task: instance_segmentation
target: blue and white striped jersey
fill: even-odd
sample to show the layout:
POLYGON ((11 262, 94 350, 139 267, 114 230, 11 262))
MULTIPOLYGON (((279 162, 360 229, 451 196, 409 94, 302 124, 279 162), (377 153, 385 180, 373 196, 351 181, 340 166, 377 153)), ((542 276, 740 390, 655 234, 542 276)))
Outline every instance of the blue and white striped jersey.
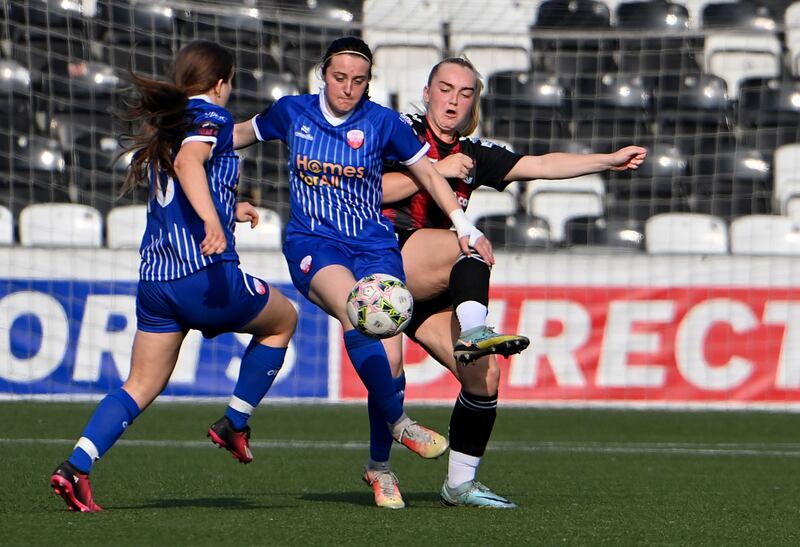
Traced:
MULTIPOLYGON (((187 113, 191 126, 181 144, 193 141, 212 143, 211 155, 204 165, 213 200, 227 239, 227 248, 225 252, 207 257, 201 256, 200 245, 205 236, 204 224, 192 207, 178 182, 170 177, 162 170, 155 174, 151 168, 147 224, 140 249, 141 259, 139 274, 141 280, 156 281, 173 280, 187 276, 213 263, 221 261, 239 261, 234 246, 234 233, 239 160, 233 149, 233 117, 227 110, 212 103, 208 97, 202 95, 189 98, 187 113)), ((179 148, 173 151, 174 160, 179 148)))
POLYGON ((409 166, 424 157, 429 145, 415 133, 408 118, 364 98, 346 117, 337 118, 328 109, 322 93, 318 94, 283 97, 263 113, 253 118, 252 123, 258 139, 262 141, 280 139, 288 146, 291 217, 286 230, 287 238, 295 234, 314 234, 368 249, 385 247, 390 240, 396 245, 392 223, 381 214, 383 161, 393 159, 409 166))

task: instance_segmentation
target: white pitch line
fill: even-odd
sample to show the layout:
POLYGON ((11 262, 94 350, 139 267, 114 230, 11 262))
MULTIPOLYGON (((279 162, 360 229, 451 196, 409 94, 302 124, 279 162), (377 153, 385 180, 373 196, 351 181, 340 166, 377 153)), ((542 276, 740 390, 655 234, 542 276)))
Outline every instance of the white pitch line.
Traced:
MULTIPOLYGON (((783 457, 800 458, 800 443, 708 443, 704 444, 682 443, 614 443, 592 442, 524 442, 500 441, 490 444, 488 451, 507 452, 525 452, 581 454, 650 454, 655 455, 783 457)), ((368 448, 369 443, 361 441, 338 441, 262 440, 250 442, 250 447, 268 449, 352 450, 362 450, 368 448)), ((172 440, 123 440, 116 442, 119 446, 161 448, 217 448, 210 441, 172 440)), ((0 445, 11 446, 38 445, 74 445, 75 440, 68 439, 0 438, 0 445)))

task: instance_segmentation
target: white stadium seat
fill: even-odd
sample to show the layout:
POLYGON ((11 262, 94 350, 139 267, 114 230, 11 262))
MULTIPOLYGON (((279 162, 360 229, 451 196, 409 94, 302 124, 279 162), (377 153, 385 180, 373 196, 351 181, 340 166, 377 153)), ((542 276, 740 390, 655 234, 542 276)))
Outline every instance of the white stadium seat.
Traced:
POLYGON ((531 44, 529 28, 534 18, 537 6, 535 2, 520 2, 516 0, 499 0, 490 2, 470 2, 458 4, 450 4, 450 49, 457 55, 467 56, 486 82, 491 73, 508 70, 526 71, 530 69, 531 44))
POLYGON ((364 39, 374 51, 380 46, 388 44, 395 45, 402 44, 434 46, 440 50, 444 50, 443 25, 446 20, 446 12, 439 1, 395 0, 388 2, 384 0, 365 0, 363 6, 364 39))
POLYGON ((602 198, 596 192, 558 192, 542 191, 533 195, 528 203, 528 213, 544 219, 549 223, 551 234, 551 241, 560 242, 564 240, 564 228, 567 221, 573 218, 583 216, 600 216, 605 212, 602 198))
POLYGON ((800 256, 800 221, 782 216, 774 215, 745 215, 734 219, 731 223, 730 230, 731 254, 764 255, 781 255, 800 256))
POLYGON ((721 77, 726 81, 730 98, 735 100, 738 96, 739 83, 746 78, 761 77, 776 77, 780 75, 782 60, 782 50, 780 42, 775 35, 766 33, 716 33, 705 37, 704 54, 704 66, 706 71, 721 77))
POLYGON ((509 188, 501 192, 490 188, 484 188, 480 187, 471 194, 466 212, 466 215, 471 222, 475 223, 479 218, 490 215, 510 215, 516 212, 517 206, 517 199, 513 189, 509 188))
POLYGON ((773 202, 774 210, 780 211, 783 214, 788 215, 787 205, 790 199, 800 196, 800 144, 794 143, 780 146, 774 153, 773 170, 773 202))
MULTIPOLYGON (((386 45, 376 47, 373 54, 374 61, 373 79, 370 83, 370 91, 374 90, 376 97, 396 95, 396 109, 402 112, 411 113, 424 111, 422 96, 423 88, 427 83, 427 79, 431 68, 441 59, 442 53, 438 47, 427 45, 410 46, 406 45, 386 45)), ((393 106, 391 103, 384 106, 393 106)))
POLYGON ((526 204, 530 202, 534 195, 540 192, 571 192, 594 193, 601 197, 605 195, 606 190, 604 181, 601 175, 595 173, 568 179, 538 179, 528 182, 526 186, 526 204))
POLYGON ((277 250, 281 249, 282 243, 282 226, 280 217, 278 213, 272 210, 264 208, 256 208, 259 214, 259 222, 256 227, 251 229, 248 223, 238 223, 235 232, 235 242, 237 250, 249 249, 268 250, 277 250))
POLYGON ((645 244, 647 252, 651 254, 728 254, 728 231, 724 220, 716 216, 697 213, 675 213, 658 214, 648 218, 645 224, 645 244))
POLYGON ((14 226, 13 215, 9 209, 3 206, 0 206, 0 245, 13 245, 14 241, 13 233, 14 231, 14 226))
POLYGON ((19 228, 20 242, 23 246, 32 247, 100 247, 102 243, 103 222, 101 213, 92 207, 80 204, 66 203, 41 203, 26 206, 19 214, 19 228))
POLYGON ((146 228, 147 216, 147 205, 128 205, 115 207, 108 213, 106 222, 107 232, 107 246, 112 249, 139 249, 146 228))

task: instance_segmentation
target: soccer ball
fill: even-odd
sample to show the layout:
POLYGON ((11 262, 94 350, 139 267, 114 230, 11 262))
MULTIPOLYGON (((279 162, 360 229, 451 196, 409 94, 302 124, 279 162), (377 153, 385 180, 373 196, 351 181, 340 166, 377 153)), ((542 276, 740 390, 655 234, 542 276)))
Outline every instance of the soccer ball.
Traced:
POLYGON ((413 311, 413 299, 410 292, 401 280, 391 275, 379 273, 367 276, 358 281, 349 294, 347 305, 347 313, 351 322, 357 330, 369 336, 377 338, 387 338, 402 332, 409 322, 413 311))

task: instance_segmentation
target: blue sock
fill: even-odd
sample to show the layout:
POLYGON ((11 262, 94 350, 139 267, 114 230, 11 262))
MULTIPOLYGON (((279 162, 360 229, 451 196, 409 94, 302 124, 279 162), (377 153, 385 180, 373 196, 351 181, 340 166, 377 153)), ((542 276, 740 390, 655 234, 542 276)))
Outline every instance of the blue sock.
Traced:
MULTIPOLYGON (((370 457, 373 462, 388 462, 393 441, 393 437, 387 423, 384 419, 374 398, 370 396, 368 399, 368 409, 370 425, 370 457)), ((404 401, 404 391, 406 383, 404 372, 400 376, 394 379, 395 391, 395 395, 402 405, 404 401)))
POLYGON ((243 356, 238 377, 231 400, 225 414, 231 421, 235 429, 240 430, 246 427, 249 417, 269 390, 283 364, 287 348, 275 348, 252 341, 248 346, 243 356))
POLYGON ((391 374, 391 369, 383 346, 378 340, 369 337, 355 330, 350 330, 344 334, 345 347, 352 363, 368 392, 369 396, 374 399, 376 407, 386 423, 394 423, 403 416, 403 405, 396 395, 394 381, 391 374))
POLYGON ((120 388, 110 393, 99 403, 84 430, 68 461, 82 473, 89 473, 94 462, 105 454, 133 421, 139 415, 140 411, 136 403, 127 392, 120 388))

